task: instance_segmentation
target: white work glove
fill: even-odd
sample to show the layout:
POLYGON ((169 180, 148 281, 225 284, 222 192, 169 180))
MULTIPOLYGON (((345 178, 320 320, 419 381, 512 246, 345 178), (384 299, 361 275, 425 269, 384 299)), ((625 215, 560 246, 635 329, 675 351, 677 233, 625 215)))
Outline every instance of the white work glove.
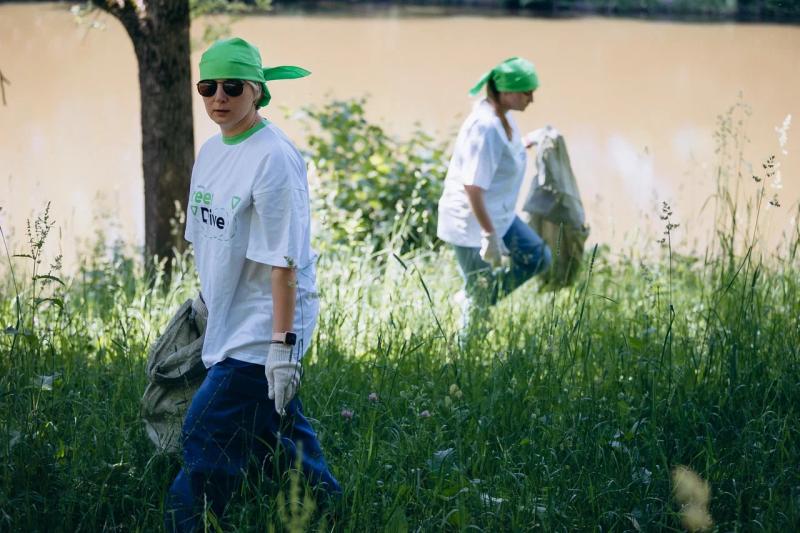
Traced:
POLYGON ((495 232, 488 233, 482 232, 480 255, 481 259, 489 264, 494 268, 500 267, 507 263, 510 253, 503 241, 495 232))
POLYGON ((275 408, 278 414, 285 415, 285 407, 293 398, 300 384, 301 364, 293 354, 293 346, 281 343, 272 343, 270 345, 265 368, 265 372, 268 383, 268 397, 274 400, 275 408))
POLYGON ((531 131, 523 136, 521 140, 523 145, 527 149, 532 147, 537 144, 537 131, 531 131))

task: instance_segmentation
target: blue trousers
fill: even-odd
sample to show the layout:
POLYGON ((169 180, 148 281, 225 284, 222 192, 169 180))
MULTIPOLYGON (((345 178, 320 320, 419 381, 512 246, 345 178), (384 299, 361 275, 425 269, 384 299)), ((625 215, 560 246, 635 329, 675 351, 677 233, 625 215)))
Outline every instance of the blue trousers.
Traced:
POLYGON ((268 399, 268 388, 263 366, 226 358, 212 367, 193 399, 184 422, 182 433, 184 465, 169 489, 165 507, 165 526, 167 531, 193 532, 206 505, 211 508, 217 517, 221 517, 228 502, 248 467, 268 468, 275 464, 285 467, 294 465, 300 446, 303 473, 313 486, 333 496, 341 494, 341 487, 329 470, 316 435, 307 419, 303 415, 301 402, 296 396, 286 407, 286 415, 282 418, 276 413, 273 400, 268 399))
POLYGON ((552 262, 552 252, 542 238, 517 216, 503 237, 503 241, 510 252, 510 267, 502 271, 496 271, 480 258, 480 248, 454 246, 456 256, 463 279, 466 296, 462 310, 462 326, 467 327, 477 312, 484 310, 517 288, 530 278, 547 270, 552 262))

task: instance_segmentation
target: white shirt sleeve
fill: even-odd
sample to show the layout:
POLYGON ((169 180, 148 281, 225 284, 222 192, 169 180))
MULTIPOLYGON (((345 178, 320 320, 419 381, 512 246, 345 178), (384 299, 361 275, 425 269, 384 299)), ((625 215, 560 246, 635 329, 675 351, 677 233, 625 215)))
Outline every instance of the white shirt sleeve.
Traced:
POLYGON ((185 227, 184 238, 188 243, 193 243, 193 233, 191 228, 192 224, 193 218, 189 216, 186 216, 186 222, 185 227))
POLYGON ((259 180, 253 190, 253 208, 246 257, 251 260, 271 266, 302 268, 309 263, 310 245, 308 241, 309 215, 309 203, 307 191, 298 185, 303 182, 296 174, 303 171, 280 151, 276 151, 268 156, 259 180))
POLYGON ((496 128, 492 125, 478 121, 468 129, 463 141, 458 148, 461 161, 461 177, 464 185, 475 185, 487 191, 490 187, 502 155, 503 145, 496 128))

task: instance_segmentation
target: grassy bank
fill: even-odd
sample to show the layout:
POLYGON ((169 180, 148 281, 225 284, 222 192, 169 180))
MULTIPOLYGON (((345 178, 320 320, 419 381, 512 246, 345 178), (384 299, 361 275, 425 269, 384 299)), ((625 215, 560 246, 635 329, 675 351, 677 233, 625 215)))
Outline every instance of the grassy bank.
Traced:
MULTIPOLYGON (((336 474, 347 491, 332 520, 314 514, 310 521, 343 530, 457 530, 473 526, 481 530, 673 530, 681 527, 680 507, 674 500, 670 471, 687 464, 711 484, 710 512, 718 530, 793 530, 800 522, 800 441, 799 276, 794 256, 763 263, 753 255, 710 254, 704 259, 671 256, 666 247, 661 259, 643 263, 602 249, 588 259, 580 285, 557 293, 543 293, 531 282, 494 309, 487 333, 462 349, 454 339, 458 319, 450 298, 459 285, 454 259, 447 251, 398 257, 385 253, 322 256, 319 272, 323 311, 300 392, 336 474)), ((49 278, 43 265, 23 276, 19 257, 15 281, 6 276, 0 318, 6 330, 0 341, 0 450, 5 466, 0 473, 0 531, 153 531, 159 528, 163 496, 179 464, 173 457, 156 455, 139 422, 139 399, 145 386, 144 361, 147 348, 174 308, 197 288, 190 260, 177 263, 171 284, 145 282, 140 265, 120 254, 111 257, 92 256, 77 275, 62 282, 49 278)), ((287 527, 276 496, 290 497, 289 480, 253 475, 230 511, 229 520, 239 531, 287 527)))
MULTIPOLYGON (((712 247, 699 256, 677 256, 670 246, 678 225, 666 203, 660 212, 665 228, 656 254, 636 256, 602 247, 588 250, 578 284, 556 292, 542 291, 534 279, 495 307, 482 332, 463 346, 456 341, 458 314, 452 296, 461 287, 452 252, 436 245, 431 222, 446 157, 436 141, 420 135, 401 143, 365 120, 361 102, 337 102, 309 114, 317 124, 308 157, 321 178, 314 191, 328 202, 314 207, 320 221, 318 281, 322 310, 313 345, 306 358, 301 396, 345 496, 324 514, 303 498, 297 476, 252 471, 224 519, 230 530, 477 531, 672 531, 705 525, 718 531, 793 531, 800 528, 800 359, 798 227, 779 252, 763 253, 757 228, 764 209, 779 209, 780 161, 769 156, 752 178, 742 171, 743 122, 750 110, 740 103, 719 117, 717 187, 709 207, 717 228, 712 247), (340 150, 342 135, 358 148, 358 155, 340 150)), ((178 305, 198 290, 191 255, 176 258, 169 281, 120 248, 88 250, 80 270, 68 277, 47 261, 54 223, 45 212, 30 225, 27 249, 6 251, 0 311, 0 531, 158 531, 165 493, 179 466, 178 458, 155 453, 139 417, 147 350, 178 305)))

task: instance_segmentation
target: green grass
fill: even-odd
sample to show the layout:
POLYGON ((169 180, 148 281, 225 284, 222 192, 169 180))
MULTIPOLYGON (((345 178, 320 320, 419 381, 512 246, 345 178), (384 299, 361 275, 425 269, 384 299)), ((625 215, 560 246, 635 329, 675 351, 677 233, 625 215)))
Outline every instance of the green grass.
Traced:
MULTIPOLYGON (((308 356, 301 395, 345 494, 333 518, 315 515, 311 522, 342 531, 439 530, 676 530, 680 529, 679 507, 671 497, 670 471, 679 464, 691 467, 712 485, 711 511, 717 530, 792 530, 800 524, 800 455, 799 274, 793 257, 762 264, 753 255, 699 259, 668 256, 644 265, 601 248, 575 288, 554 293, 538 292, 535 282, 527 284, 493 310, 487 333, 461 349, 455 339, 457 316, 449 298, 460 286, 453 256, 445 251, 399 260, 387 254, 322 257, 319 273, 323 309, 313 347, 308 356), (341 415, 343 408, 353 411, 352 420, 341 415)), ((146 350, 175 307, 196 289, 190 260, 177 263, 171 284, 145 282, 141 266, 119 254, 107 260, 97 255, 63 285, 48 278, 23 281, 17 267, 22 322, 2 336, 0 391, 0 531, 154 531, 160 527, 163 496, 179 465, 174 457, 155 455, 138 416, 146 350), (51 390, 38 376, 55 376, 51 390)), ((287 480, 252 474, 226 518, 238 531, 285 529, 275 502, 289 493, 287 480)), ((0 312, 4 326, 16 326, 15 290, 8 274, 0 312)))
MULTIPOLYGON (((740 102, 719 117, 717 189, 712 200, 716 232, 713 246, 697 257, 674 254, 671 245, 677 223, 665 203, 661 213, 665 228, 661 253, 645 259, 603 247, 589 251, 577 285, 557 292, 542 292, 534 279, 494 308, 483 332, 461 347, 456 339, 458 318, 452 296, 461 286, 454 258, 449 250, 413 252, 399 258, 390 252, 369 253, 351 245, 326 247, 317 271, 322 310, 300 392, 335 475, 346 490, 341 501, 323 514, 302 498, 297 476, 251 471, 224 519, 229 530, 444 531, 678 531, 684 526, 670 473, 685 464, 711 485, 710 511, 716 531, 795 531, 800 529, 800 283, 798 226, 779 253, 763 254, 757 228, 763 207, 782 208, 765 192, 776 176, 775 158, 767 158, 757 179, 742 178, 742 119, 750 110, 740 102)), ((0 282, 0 465, 0 531, 159 531, 164 495, 179 466, 177 458, 154 453, 139 416, 147 349, 179 304, 196 293, 197 281, 190 255, 177 258, 168 282, 157 268, 147 268, 117 248, 90 250, 77 274, 67 277, 44 261, 53 222, 45 211, 28 230, 29 249, 20 257, 8 257, 0 282)))

